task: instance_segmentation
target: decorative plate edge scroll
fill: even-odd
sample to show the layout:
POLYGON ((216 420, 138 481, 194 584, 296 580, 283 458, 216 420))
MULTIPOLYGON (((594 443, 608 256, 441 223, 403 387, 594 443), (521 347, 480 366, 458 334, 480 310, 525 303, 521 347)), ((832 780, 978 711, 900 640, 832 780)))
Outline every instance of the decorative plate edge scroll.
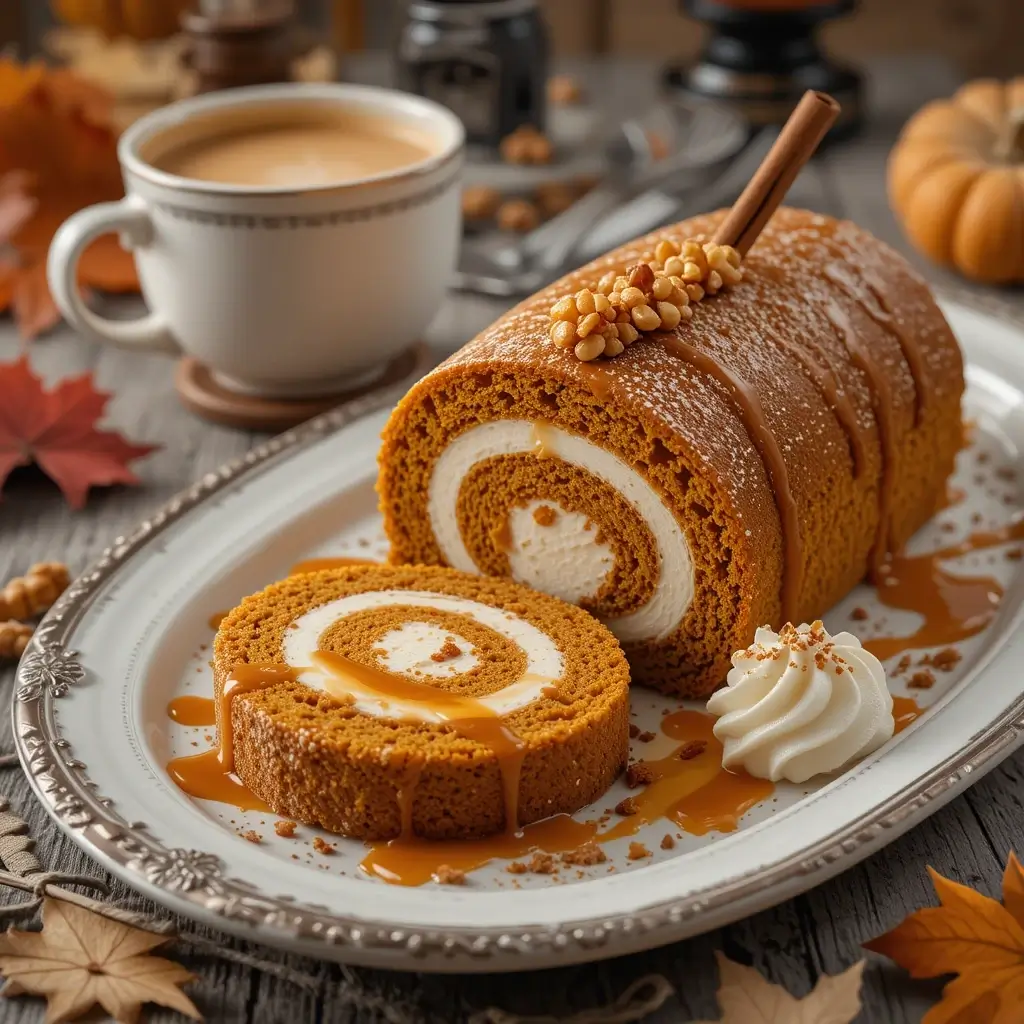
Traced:
MULTIPOLYGON (((328 947, 346 946, 366 950, 388 950, 415 958, 467 956, 478 960, 518 958, 542 952, 591 951, 607 947, 614 938, 668 932, 685 921, 755 897, 765 887, 858 862, 929 804, 946 799, 967 777, 989 767, 999 755, 1012 749, 1024 735, 1024 694, 957 754, 878 808, 788 859, 747 873, 728 883, 613 917, 515 929, 456 927, 434 930, 410 926, 384 927, 277 896, 268 896, 242 880, 224 877, 221 859, 204 851, 165 848, 150 835, 144 822, 126 822, 96 787, 59 733, 52 704, 85 676, 84 668, 65 640, 104 584, 124 562, 168 526, 247 472, 266 469, 278 458, 301 449, 394 402, 406 387, 404 383, 337 408, 259 445, 178 494, 127 537, 118 537, 93 565, 69 587, 38 627, 17 670, 12 708, 15 739, 25 772, 44 806, 89 852, 131 882, 133 877, 230 922, 328 947)), ((978 303, 972 294, 957 293, 957 302, 991 313, 994 302, 978 303)), ((1024 315, 1002 306, 997 313, 1024 328, 1024 315)))

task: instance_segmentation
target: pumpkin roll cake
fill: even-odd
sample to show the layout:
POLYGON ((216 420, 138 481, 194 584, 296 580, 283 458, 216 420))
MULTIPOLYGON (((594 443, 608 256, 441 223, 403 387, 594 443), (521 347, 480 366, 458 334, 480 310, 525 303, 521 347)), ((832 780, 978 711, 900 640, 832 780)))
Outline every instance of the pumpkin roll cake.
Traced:
POLYGON ((906 541, 935 511, 961 441, 962 359, 955 338, 924 282, 899 255, 853 224, 799 210, 780 209, 740 265, 734 250, 705 288, 685 287, 692 302, 662 277, 694 247, 713 262, 711 236, 723 213, 709 214, 660 231, 609 253, 520 304, 420 381, 400 403, 384 431, 379 488, 392 562, 448 565, 464 571, 512 578, 592 611, 622 641, 635 681, 686 696, 706 696, 725 679, 732 651, 748 647, 758 626, 815 620, 906 541), (607 298, 628 304, 627 278, 651 296, 616 320, 607 298), (585 337, 591 321, 599 324, 608 342, 585 337), (673 291, 684 309, 654 300, 673 291), (570 306, 571 324, 558 323, 570 306))
POLYGON ((481 837, 585 806, 606 790, 627 763, 629 667, 613 634, 585 611, 507 580, 484 578, 444 568, 365 565, 294 575, 247 598, 221 622, 214 644, 215 692, 222 759, 252 792, 279 814, 353 838, 386 839, 401 835, 434 838, 481 837))

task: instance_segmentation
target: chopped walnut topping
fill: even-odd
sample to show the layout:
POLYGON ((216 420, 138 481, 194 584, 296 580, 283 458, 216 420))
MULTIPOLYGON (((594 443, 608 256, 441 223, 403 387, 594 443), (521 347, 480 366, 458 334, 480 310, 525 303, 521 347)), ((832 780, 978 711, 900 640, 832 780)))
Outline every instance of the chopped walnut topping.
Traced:
POLYGON ((608 271, 593 288, 582 288, 574 295, 561 297, 551 308, 550 338, 558 348, 572 348, 577 358, 584 361, 617 356, 644 332, 675 329, 679 323, 692 317, 691 304, 742 280, 741 258, 734 248, 709 242, 665 238, 658 242, 654 251, 621 275, 608 271))
POLYGON ((865 621, 869 618, 869 614, 867 610, 861 607, 855 607, 851 612, 851 618, 855 621, 865 621))
POLYGON ((925 668, 918 671, 912 674, 907 683, 908 687, 915 689, 929 689, 935 684, 935 676, 929 669, 925 668))
POLYGON ((243 834, 243 838, 252 843, 259 844, 262 840, 262 836, 254 830, 248 830, 243 834))
POLYGON ((633 789, 643 785, 647 785, 655 780, 655 773, 649 764, 642 762, 636 762, 628 765, 625 778, 628 788, 633 789))
POLYGON ((636 814, 640 808, 635 798, 631 797, 627 797, 618 803, 614 809, 616 814, 624 816, 630 816, 636 814))
POLYGON ((637 842, 631 842, 627 854, 627 859, 632 860, 639 860, 651 856, 651 853, 643 843, 637 842))
POLYGON ((643 731, 636 737, 640 742, 648 743, 656 738, 656 733, 649 731, 643 731))
POLYGON ((703 753, 707 747, 707 742, 703 740, 692 740, 684 744, 678 751, 677 756, 682 760, 689 760, 695 758, 703 753))
POLYGON ((573 850, 566 852, 561 855, 562 862, 567 865, 588 866, 603 863, 608 859, 604 850, 594 842, 590 841, 573 850))
POLYGON ((638 738, 641 732, 638 726, 632 723, 630 723, 628 727, 629 735, 630 739, 638 738))
POLYGON ((903 655, 897 665, 892 674, 894 676, 898 676, 903 674, 911 667, 913 659, 910 655, 903 655))
POLYGON ((548 505, 541 505, 533 511, 533 518, 536 523, 543 527, 553 526, 557 518, 557 512, 548 505))
POLYGON ((276 834, 281 837, 290 838, 294 836, 297 826, 296 821, 284 820, 279 820, 274 823, 274 829, 276 834))
POLYGON ((450 866, 446 864, 441 864, 432 875, 434 879, 438 884, 453 885, 463 885, 466 881, 466 875, 465 871, 450 866))
POLYGON ((663 837, 660 844, 660 848, 664 850, 669 850, 675 848, 676 842, 672 835, 667 832, 663 837))
POLYGON ((463 653, 452 637, 447 637, 441 648, 430 656, 432 661, 437 662, 443 662, 451 660, 458 657, 463 653))
POLYGON ((518 861, 512 861, 505 868, 506 872, 512 874, 523 874, 527 873, 528 869, 527 865, 525 863, 518 861))
POLYGON ((333 855, 335 852, 335 847, 331 844, 327 843, 322 837, 317 836, 313 838, 312 846, 315 851, 324 855, 333 855))

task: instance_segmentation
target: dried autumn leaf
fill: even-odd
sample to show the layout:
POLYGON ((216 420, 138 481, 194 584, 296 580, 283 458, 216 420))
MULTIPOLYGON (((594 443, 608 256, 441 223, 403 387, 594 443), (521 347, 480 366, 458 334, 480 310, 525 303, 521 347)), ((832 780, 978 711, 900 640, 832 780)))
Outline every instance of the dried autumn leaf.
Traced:
POLYGON ((944 987, 941 1001, 928 1011, 921 1024, 1014 1024, 1024 1018, 1024 873, 1015 855, 1011 851, 1003 877, 1003 904, 928 869, 941 905, 916 911, 895 928, 864 945, 866 949, 888 956, 918 979, 957 973, 958 977, 944 987))
POLYGON ((850 1024, 861 1010, 860 994, 864 961, 859 962, 840 975, 821 977, 811 992, 804 999, 797 999, 780 986, 769 982, 756 970, 736 963, 720 953, 716 953, 720 981, 717 996, 722 1016, 718 1024, 850 1024))
POLYGON ((7 996, 30 994, 47 998, 47 1024, 58 1024, 78 1018, 98 1003, 119 1024, 135 1024, 144 1003, 159 1003, 197 1020, 203 1020, 197 1009, 179 987, 194 977, 178 963, 147 954, 169 938, 123 924, 76 905, 53 899, 44 899, 42 913, 43 929, 39 932, 10 930, 0 938, 0 972, 7 980, 0 994, 7 996))
POLYGON ((62 381, 50 391, 45 390, 40 379, 33 374, 25 356, 13 363, 0 365, 0 441, 0 489, 14 467, 35 463, 61 488, 72 508, 84 505, 88 489, 93 486, 138 483, 138 479, 127 467, 127 462, 155 451, 154 445, 132 445, 116 433, 96 429, 96 423, 104 413, 110 395, 95 389, 91 372, 62 381))
MULTIPOLYGON (((121 198, 123 189, 116 153, 116 136, 111 127, 111 99, 105 91, 63 69, 48 70, 39 65, 21 66, 10 60, 0 60, 0 176, 13 171, 25 174, 26 190, 34 205, 33 212, 9 235, 9 258, 0 263, 0 310, 12 308, 24 337, 32 337, 60 319, 45 282, 45 260, 53 234, 66 218, 86 205, 121 198)), ((100 238, 88 248, 79 265, 79 284, 114 292, 137 291, 138 281, 133 259, 111 235, 100 238)))

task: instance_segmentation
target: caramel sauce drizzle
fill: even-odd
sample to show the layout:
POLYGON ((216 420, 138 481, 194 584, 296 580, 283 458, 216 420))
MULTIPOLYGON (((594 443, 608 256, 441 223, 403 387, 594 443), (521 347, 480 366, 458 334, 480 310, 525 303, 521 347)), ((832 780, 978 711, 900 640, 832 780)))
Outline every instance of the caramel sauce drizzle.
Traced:
POLYGON ((855 410, 845 391, 839 387, 833 370, 823 353, 823 362, 819 362, 815 355, 782 338, 775 338, 775 342, 790 355, 799 362, 833 413, 847 437, 852 461, 854 478, 859 477, 866 463, 866 441, 855 410))
POLYGON ((912 698, 900 696, 893 696, 893 714, 895 723, 894 734, 898 734, 908 727, 911 723, 923 714, 924 710, 912 698))
POLYGON ((468 872, 496 859, 513 859, 537 852, 556 854, 573 850, 594 838, 598 830, 595 822, 579 822, 562 813, 525 826, 516 833, 503 832, 482 839, 430 840, 414 837, 374 843, 360 864, 362 871, 392 884, 416 887, 432 880, 443 865, 468 872))
POLYGON ((586 362, 577 361, 581 373, 585 383, 593 396, 600 402, 606 402, 611 395, 614 387, 614 376, 609 370, 605 361, 596 360, 586 362))
POLYGON ((167 706, 167 715, 174 721, 184 726, 212 726, 216 724, 215 704, 212 698, 192 695, 185 695, 172 699, 167 706))
POLYGON ((352 566, 378 564, 376 560, 349 556, 323 556, 300 561, 291 566, 288 575, 293 575, 352 566))
MULTIPOLYGON (((234 777, 233 731, 231 725, 231 700, 240 693, 249 692, 286 682, 294 682, 298 677, 299 671, 285 665, 256 665, 240 664, 235 666, 223 689, 220 701, 219 745, 199 754, 174 758, 167 764, 167 770, 173 781, 185 792, 194 797, 233 805, 242 810, 257 810, 271 813, 270 808, 234 777)), ((172 701, 168 708, 169 713, 176 702, 172 701)), ((210 699, 210 707, 214 707, 214 700, 210 699)))
POLYGON ((505 723, 497 713, 477 699, 448 691, 375 666, 352 660, 333 652, 319 651, 313 655, 313 664, 327 674, 327 689, 337 694, 351 695, 352 687, 381 697, 426 705, 460 736, 488 747, 497 758, 502 780, 506 832, 514 833, 518 827, 518 800, 520 775, 525 752, 525 743, 505 723))
POLYGON ((663 819, 668 819, 690 834, 701 836, 711 831, 729 832, 736 830, 741 815, 774 793, 774 783, 755 778, 742 771, 732 773, 722 766, 723 746, 713 733, 715 717, 703 712, 683 709, 665 716, 661 722, 661 731, 681 744, 666 758, 641 762, 654 774, 654 780, 635 796, 636 813, 624 818, 597 838, 603 842, 634 835, 645 825, 663 819), (700 753, 686 759, 679 756, 692 743, 705 744, 700 753))
POLYGON ((941 566, 942 561, 998 546, 1007 542, 1024 540, 1024 517, 1018 517, 1001 527, 972 533, 961 542, 921 555, 892 554, 883 566, 877 592, 880 603, 889 608, 914 612, 923 617, 923 624, 914 632, 904 637, 880 637, 864 642, 864 647, 883 661, 908 650, 949 645, 976 635, 985 629, 995 616, 1004 590, 993 577, 981 575, 968 576, 951 573, 941 566))
POLYGON ((796 604, 802 581, 803 548, 797 507, 789 483, 788 470, 777 439, 769 427, 756 390, 712 356, 696 348, 674 334, 663 334, 661 342, 666 351, 680 358, 695 369, 713 378, 721 384, 731 398, 745 428, 758 451, 769 477, 779 511, 783 537, 784 559, 781 599, 783 621, 794 621, 796 617, 796 604))
POLYGON ((556 457, 552 433, 553 427, 543 421, 533 421, 532 426, 532 433, 535 454, 538 459, 551 458, 556 457))
MULTIPOLYGON (((875 414, 882 457, 880 470, 878 516, 875 539, 869 559, 869 579, 877 584, 881 577, 881 569, 890 545, 890 516, 894 483, 895 451, 892 420, 893 402, 891 385, 887 374, 874 359, 869 349, 860 343, 851 320, 845 311, 834 299, 830 299, 825 309, 826 315, 844 343, 855 366, 861 370, 868 379, 872 405, 875 414)), ((827 266, 825 276, 831 277, 827 266)))

